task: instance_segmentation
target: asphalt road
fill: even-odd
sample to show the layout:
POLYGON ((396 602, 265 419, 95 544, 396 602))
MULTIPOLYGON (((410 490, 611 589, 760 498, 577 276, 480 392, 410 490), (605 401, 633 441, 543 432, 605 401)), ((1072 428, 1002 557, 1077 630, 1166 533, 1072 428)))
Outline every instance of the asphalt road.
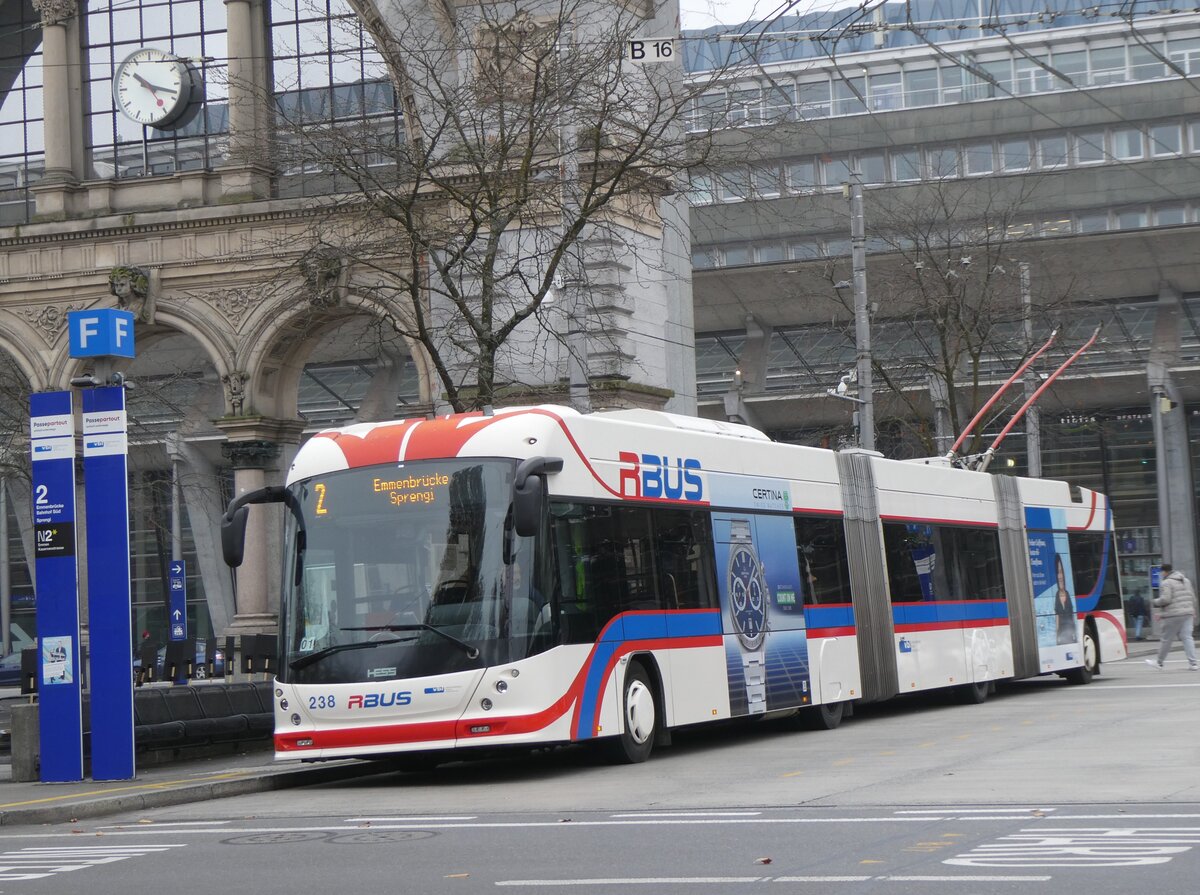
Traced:
POLYGON ((1092 893, 1193 893, 1200 866, 1200 713, 1195 709, 1200 680, 1180 663, 1159 674, 1138 661, 1112 665, 1092 686, 1072 687, 1052 678, 1012 685, 982 706, 956 705, 945 699, 904 700, 863 710, 836 732, 795 732, 776 722, 687 732, 646 764, 613 768, 581 748, 452 765, 420 775, 392 773, 350 782, 166 808, 128 816, 0 833, 0 893, 122 893, 142 887, 182 894, 227 890, 259 892, 680 892, 1011 893, 1077 891, 1092 893))

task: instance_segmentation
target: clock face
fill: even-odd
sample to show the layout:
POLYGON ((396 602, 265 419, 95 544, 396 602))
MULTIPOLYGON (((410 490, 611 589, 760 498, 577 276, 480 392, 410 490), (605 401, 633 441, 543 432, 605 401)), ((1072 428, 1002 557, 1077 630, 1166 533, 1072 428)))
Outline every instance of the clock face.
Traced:
POLYGON ((767 615, 767 593, 760 564, 752 551, 745 547, 736 547, 731 555, 729 569, 729 589, 730 611, 739 640, 749 649, 757 649, 761 644, 765 635, 767 615))
POLYGON ((191 76, 184 61, 156 48, 144 48, 133 53, 117 66, 113 83, 113 92, 117 107, 128 117, 141 124, 154 127, 163 127, 179 117, 187 109, 191 94, 191 76))

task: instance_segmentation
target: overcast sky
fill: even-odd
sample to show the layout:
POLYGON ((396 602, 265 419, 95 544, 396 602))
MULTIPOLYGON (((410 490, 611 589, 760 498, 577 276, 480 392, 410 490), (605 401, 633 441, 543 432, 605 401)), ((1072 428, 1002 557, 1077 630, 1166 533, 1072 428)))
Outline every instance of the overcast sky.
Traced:
POLYGON ((784 11, 794 14, 801 14, 813 11, 853 6, 863 1, 857 0, 680 0, 682 27, 686 29, 705 28, 716 24, 733 25, 752 20, 760 20, 774 16, 784 11))

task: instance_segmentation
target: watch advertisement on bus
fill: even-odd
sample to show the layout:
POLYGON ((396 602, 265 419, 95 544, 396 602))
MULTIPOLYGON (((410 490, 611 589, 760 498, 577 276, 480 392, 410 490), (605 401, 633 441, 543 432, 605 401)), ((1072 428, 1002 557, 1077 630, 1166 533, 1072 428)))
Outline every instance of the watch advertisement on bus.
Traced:
POLYGON ((714 513, 713 528, 732 715, 747 715, 808 704, 811 700, 807 639, 793 522, 790 516, 736 513, 714 513))

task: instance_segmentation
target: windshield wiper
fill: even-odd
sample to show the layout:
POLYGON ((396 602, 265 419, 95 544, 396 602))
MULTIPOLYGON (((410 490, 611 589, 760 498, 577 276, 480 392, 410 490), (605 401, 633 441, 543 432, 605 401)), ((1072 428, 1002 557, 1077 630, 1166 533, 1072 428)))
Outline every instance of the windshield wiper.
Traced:
MULTIPOLYGON (((300 657, 290 662, 289 667, 294 670, 298 670, 315 663, 330 655, 349 650, 372 648, 388 643, 394 644, 398 641, 369 641, 332 645, 300 657)), ((351 630, 362 630, 360 629, 347 629, 351 630)))
POLYGON ((426 623, 413 623, 411 624, 392 624, 373 626, 341 628, 342 631, 387 632, 395 632, 428 630, 463 649, 471 660, 479 657, 478 649, 434 626, 426 623))

